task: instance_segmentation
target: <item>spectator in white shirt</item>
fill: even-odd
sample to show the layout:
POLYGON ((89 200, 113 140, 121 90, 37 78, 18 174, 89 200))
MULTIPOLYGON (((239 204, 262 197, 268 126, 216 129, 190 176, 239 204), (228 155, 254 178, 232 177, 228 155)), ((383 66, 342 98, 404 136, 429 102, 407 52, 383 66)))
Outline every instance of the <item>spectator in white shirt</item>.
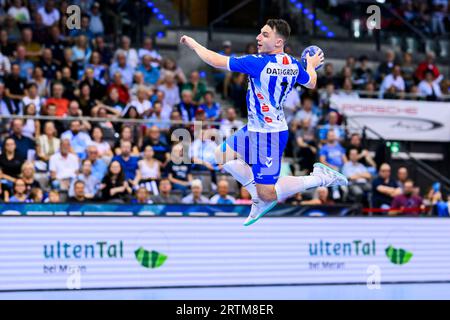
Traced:
POLYGON ((0 52, 0 80, 4 78, 5 76, 11 72, 11 64, 9 58, 4 55, 0 52))
POLYGON ((236 131, 243 127, 244 125, 243 121, 237 119, 236 111, 235 108, 231 107, 226 110, 226 118, 225 118, 221 121, 220 130, 224 138, 228 138, 230 136, 236 131))
POLYGON ((30 17, 29 10, 24 6, 23 5, 21 0, 14 0, 12 6, 8 9, 7 14, 15 19, 16 22, 21 23, 29 23, 30 21, 30 17))
POLYGON ((152 106, 149 100, 148 101, 148 96, 147 89, 143 86, 141 86, 137 88, 136 99, 133 99, 122 112, 123 116, 125 114, 131 106, 135 107, 139 115, 142 116, 147 113, 151 110, 152 106))
POLYGON ((44 25, 49 27, 53 25, 59 21, 60 19, 60 15, 59 11, 55 8, 55 5, 54 0, 50 0, 46 1, 45 6, 38 9, 38 14, 40 14, 42 18, 43 22, 44 25))
POLYGON ((310 119, 311 123, 311 126, 315 128, 317 126, 319 119, 315 113, 314 115, 313 108, 313 101, 311 97, 304 96, 306 97, 303 98, 302 109, 298 111, 295 115, 294 120, 300 124, 304 119, 310 119))
POLYGON ((127 36, 122 36, 121 41, 120 48, 116 51, 116 55, 119 53, 124 53, 126 57, 126 64, 130 66, 130 67, 134 69, 138 66, 139 60, 138 55, 136 49, 132 48, 131 47, 131 41, 129 37, 127 36))
POLYGON ((434 80, 434 74, 432 70, 427 70, 425 73, 425 79, 420 82, 418 86, 419 94, 421 96, 426 98, 426 100, 431 101, 435 101, 441 98, 442 97, 442 93, 439 84, 443 78, 442 74, 434 80))
POLYGON ((110 70, 110 75, 112 79, 116 73, 117 71, 121 74, 124 84, 125 84, 129 87, 131 87, 133 80, 134 68, 130 66, 127 62, 127 53, 124 51, 120 49, 119 48, 117 52, 116 50, 116 57, 115 62, 111 65, 110 70))
POLYGON ((284 102, 284 111, 287 124, 288 123, 290 123, 295 113, 300 107, 301 102, 300 99, 299 91, 295 88, 293 88, 288 94, 284 102))
POLYGON ((35 107, 36 109, 36 113, 39 114, 42 106, 44 104, 44 100, 38 94, 38 88, 36 83, 31 83, 27 85, 24 98, 22 100, 23 106, 26 106, 32 103, 35 107))
POLYGON ((364 193, 367 193, 371 188, 370 179, 371 181, 371 175, 368 170, 363 164, 358 161, 359 154, 357 148, 349 149, 349 161, 344 164, 342 169, 342 173, 348 178, 349 182, 349 187, 350 195, 354 201, 359 202, 362 200, 364 193))
POLYGON ((160 55, 153 47, 153 41, 150 37, 146 37, 143 42, 143 48, 140 48, 138 51, 139 60, 142 62, 142 60, 145 55, 149 55, 151 58, 151 66, 155 68, 159 67, 162 59, 160 55))
POLYGON ((404 93, 405 89, 405 83, 403 78, 401 75, 401 69, 400 65, 395 65, 392 71, 392 73, 386 76, 383 81, 380 88, 379 98, 381 99, 385 97, 385 93, 387 92, 392 95, 388 96, 388 97, 392 97, 396 96, 396 93, 404 93))
POLYGON ((62 139, 60 147, 60 151, 52 155, 49 162, 50 175, 52 182, 53 188, 63 190, 68 190, 70 184, 70 180, 75 177, 77 172, 79 168, 79 161, 78 157, 74 154, 70 152, 71 147, 70 140, 66 139, 62 139))

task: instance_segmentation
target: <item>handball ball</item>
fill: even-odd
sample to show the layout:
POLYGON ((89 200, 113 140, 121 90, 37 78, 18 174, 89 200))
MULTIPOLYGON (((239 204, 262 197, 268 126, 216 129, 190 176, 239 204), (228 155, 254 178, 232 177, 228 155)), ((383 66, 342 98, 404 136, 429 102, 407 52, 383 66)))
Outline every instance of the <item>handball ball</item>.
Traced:
MULTIPOLYGON (((301 55, 301 64, 306 71, 307 64, 306 55, 308 54, 311 56, 315 55, 317 51, 318 52, 319 52, 323 51, 317 46, 313 46, 315 45, 305 48, 301 55)), ((322 61, 322 63, 318 65, 315 69, 316 70, 320 69, 322 67, 323 63, 322 61)))

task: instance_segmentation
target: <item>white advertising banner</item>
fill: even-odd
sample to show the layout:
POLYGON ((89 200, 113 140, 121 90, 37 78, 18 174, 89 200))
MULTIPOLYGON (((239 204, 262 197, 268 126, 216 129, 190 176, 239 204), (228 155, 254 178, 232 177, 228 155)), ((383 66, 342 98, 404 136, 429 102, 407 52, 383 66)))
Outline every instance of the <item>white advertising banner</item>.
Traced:
MULTIPOLYGON (((333 96, 331 100, 331 106, 335 108, 340 112, 346 115, 351 124, 353 120, 360 125, 369 127, 378 133, 384 138, 390 140, 429 141, 436 141, 445 142, 450 141, 450 102, 437 102, 381 99, 355 99, 333 96)), ((370 138, 378 139, 369 133, 370 138)))
POLYGON ((0 217, 0 290, 124 288, 195 286, 353 283, 450 281, 450 219, 426 218, 308 218, 268 217, 250 227, 242 227, 242 218, 159 217, 0 217))

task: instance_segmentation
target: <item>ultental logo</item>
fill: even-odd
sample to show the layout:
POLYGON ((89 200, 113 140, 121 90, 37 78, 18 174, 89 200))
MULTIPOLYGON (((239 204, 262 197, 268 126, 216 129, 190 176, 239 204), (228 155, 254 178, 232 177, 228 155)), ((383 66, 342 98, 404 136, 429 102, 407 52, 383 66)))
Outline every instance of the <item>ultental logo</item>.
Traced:
POLYGON ((147 250, 146 250, 142 247, 141 247, 135 251, 135 256, 137 260, 143 267, 148 268, 156 268, 160 267, 164 264, 168 257, 168 256, 156 251, 152 250, 151 252, 147 250))
POLYGON ((399 265, 402 265, 408 263, 411 259, 413 255, 412 252, 410 252, 400 248, 395 248, 391 245, 390 244, 385 250, 386 255, 391 263, 399 265))

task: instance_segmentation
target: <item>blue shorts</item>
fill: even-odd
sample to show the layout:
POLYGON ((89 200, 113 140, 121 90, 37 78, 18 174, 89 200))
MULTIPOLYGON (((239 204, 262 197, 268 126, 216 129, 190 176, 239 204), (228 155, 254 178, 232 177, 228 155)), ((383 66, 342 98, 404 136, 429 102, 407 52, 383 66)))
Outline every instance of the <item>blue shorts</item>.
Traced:
POLYGON ((278 180, 281 168, 281 159, 288 140, 288 130, 277 132, 260 132, 248 131, 247 126, 244 126, 227 139, 222 145, 222 151, 225 151, 227 144, 236 152, 241 156, 244 161, 252 167, 255 182, 259 184, 275 184, 278 180))

